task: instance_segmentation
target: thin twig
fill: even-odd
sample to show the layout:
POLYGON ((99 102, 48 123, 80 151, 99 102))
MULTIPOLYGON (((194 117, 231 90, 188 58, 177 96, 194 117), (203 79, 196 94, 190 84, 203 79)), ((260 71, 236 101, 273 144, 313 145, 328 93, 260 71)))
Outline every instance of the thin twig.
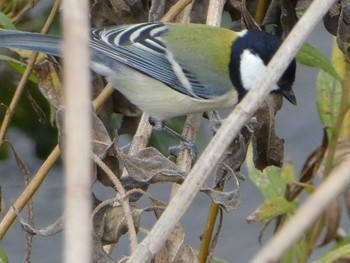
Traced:
POLYGON ((287 37, 286 39, 270 62, 265 72, 256 83, 251 90, 237 106, 224 122, 203 153, 182 185, 148 235, 139 245, 135 252, 130 256, 128 263, 150 260, 162 246, 174 228, 189 206, 207 177, 218 162, 229 144, 261 104, 267 96, 286 68, 312 30, 320 20, 325 12, 335 0, 315 0, 287 37))
POLYGON ((191 0, 181 0, 179 1, 169 9, 167 13, 165 14, 161 20, 163 22, 168 22, 172 20, 188 5, 193 1, 191 0))
POLYGON ((66 0, 62 0, 62 25, 63 41, 62 45, 63 63, 63 78, 65 97, 65 108, 64 125, 65 139, 64 156, 65 184, 64 203, 65 215, 63 236, 64 242, 64 262, 74 262, 79 263, 92 262, 93 233, 91 221, 92 203, 91 196, 92 174, 92 166, 91 162, 92 144, 91 86, 90 65, 90 53, 89 40, 90 36, 89 13, 89 6, 87 1, 66 0))

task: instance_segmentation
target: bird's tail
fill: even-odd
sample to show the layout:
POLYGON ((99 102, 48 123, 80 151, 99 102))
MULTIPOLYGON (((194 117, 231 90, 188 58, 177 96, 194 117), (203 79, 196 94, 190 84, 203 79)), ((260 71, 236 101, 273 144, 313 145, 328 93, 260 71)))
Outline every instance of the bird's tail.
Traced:
POLYGON ((4 30, 0 30, 0 47, 7 48, 15 48, 25 50, 29 50, 46 53, 50 55, 57 56, 61 56, 61 43, 62 41, 60 37, 35 33, 16 31, 4 30))

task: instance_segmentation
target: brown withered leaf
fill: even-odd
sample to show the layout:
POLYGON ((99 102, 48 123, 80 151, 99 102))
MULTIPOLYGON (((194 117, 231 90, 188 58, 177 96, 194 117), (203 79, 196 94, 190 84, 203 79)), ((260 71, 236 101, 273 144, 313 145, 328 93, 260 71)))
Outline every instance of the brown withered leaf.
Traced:
MULTIPOLYGON (((115 155, 114 146, 114 142, 112 142, 106 129, 104 125, 100 119, 99 119, 94 111, 91 111, 92 117, 92 137, 93 153, 95 154, 111 169, 115 176, 119 177, 120 173, 119 166, 119 161, 115 155)), ((57 111, 56 116, 56 122, 58 130, 58 141, 62 155, 64 158, 65 144, 64 116, 64 108, 62 108, 57 111)), ((102 184, 106 186, 113 187, 114 185, 104 171, 98 166, 94 170, 94 178, 97 178, 102 184)))
POLYGON ((327 207, 326 212, 325 210, 326 228, 326 232, 325 236, 323 240, 319 246, 323 246, 337 239, 338 235, 338 230, 340 226, 342 214, 342 209, 341 198, 338 196, 336 199, 332 200, 332 201, 327 207))
MULTIPOLYGON (((120 175, 119 163, 118 159, 114 156, 110 155, 108 155, 103 158, 103 161, 109 168, 113 173, 115 176, 119 178, 121 174, 120 175)), ((96 174, 97 180, 103 184, 105 186, 109 187, 113 187, 115 186, 113 182, 112 182, 107 174, 97 165, 97 169, 96 174)))
POLYGON ((240 203, 240 188, 238 187, 235 189, 231 191, 227 192, 220 191, 206 187, 203 187, 200 191, 205 193, 211 198, 213 202, 223 208, 226 212, 230 212, 234 211, 239 207, 240 203))
POLYGON ((123 95, 118 91, 117 90, 112 94, 113 104, 113 111, 116 113, 120 113, 126 116, 131 117, 137 117, 141 116, 142 112, 133 104, 126 99, 124 95, 123 95))
POLYGON ((185 234, 183 229, 180 224, 177 224, 175 228, 168 238, 165 242, 163 246, 155 256, 154 261, 156 263, 171 262, 169 263, 182 262, 189 262, 194 263, 198 262, 198 259, 191 247, 184 242, 185 234))
POLYGON ((324 25, 327 31, 331 34, 335 36, 337 35, 339 18, 341 10, 341 5, 339 1, 336 1, 331 7, 328 12, 324 15, 323 20, 324 25))
MULTIPOLYGON (((236 0, 232 0, 230 1, 226 1, 224 8, 224 11, 228 12, 228 14, 230 15, 232 22, 233 20, 235 25, 236 24, 241 25, 241 11, 240 13, 241 7, 241 2, 236 0)), ((237 31, 238 31, 242 30, 241 26, 239 26, 239 28, 237 31)), ((233 30, 235 31, 237 30, 233 30)))
POLYGON ((349 156, 350 152, 350 138, 346 138, 344 139, 340 139, 338 142, 336 149, 335 155, 335 159, 340 161, 343 160, 349 156))
POLYGON ((124 115, 122 121, 122 123, 119 129, 118 128, 118 133, 119 135, 126 134, 135 134, 138 127, 140 121, 140 117, 128 117, 124 115))
POLYGON ((135 155, 129 156, 125 154, 119 150, 117 150, 117 154, 124 164, 126 169, 131 177, 137 181, 142 182, 146 182, 150 184, 157 183, 164 183, 169 182, 176 183, 180 183, 184 180, 185 176, 185 172, 179 169, 173 162, 168 159, 163 155, 156 149, 152 147, 148 147, 140 151, 135 155))
POLYGON ((45 98, 57 109, 63 106, 63 101, 63 87, 62 87, 59 75, 60 75, 60 68, 57 63, 53 61, 53 58, 48 59, 47 55, 44 57, 40 56, 35 65, 34 68, 38 81, 38 85, 39 89, 45 98))
MULTIPOLYGON (((321 145, 314 150, 308 157, 303 166, 301 171, 300 176, 299 182, 303 183, 307 183, 311 181, 314 177, 323 161, 326 152, 328 147, 328 138, 326 133, 326 129, 324 129, 322 146, 321 145)), ((292 201, 293 200, 301 193, 304 188, 303 186, 299 185, 287 185, 285 196, 285 197, 288 201, 292 201)))
POLYGON ((297 22, 298 20, 296 13, 296 5, 298 1, 285 0, 281 0, 280 3, 281 13, 281 17, 280 17, 283 34, 282 38, 285 38, 289 33, 297 22))
MULTIPOLYGON (((150 184, 146 182, 140 182, 132 178, 132 177, 128 175, 120 178, 120 180, 126 192, 130 191, 128 190, 140 189, 146 192, 150 184)), ((140 197, 141 199, 142 195, 140 192, 134 192, 131 194, 129 194, 129 201, 132 202, 136 202, 140 197)))
POLYGON ((271 165, 281 167, 283 163, 284 147, 283 140, 279 138, 276 134, 275 129, 275 116, 277 112, 282 106, 283 97, 279 94, 275 94, 271 93, 267 98, 262 106, 258 110, 253 117, 255 117, 257 121, 253 125, 254 133, 252 139, 253 150, 254 164, 257 169, 262 170, 271 165))
MULTIPOLYGON (((105 127, 101 121, 97 116, 95 112, 91 111, 92 117, 92 122, 93 124, 92 129, 93 151, 98 157, 102 159, 106 156, 108 151, 113 143, 112 142, 105 127)), ((56 113, 56 122, 58 129, 59 136, 58 141, 62 152, 64 152, 65 131, 64 126, 64 119, 65 109, 61 107, 56 113)))
MULTIPOLYGON (((223 173, 224 169, 222 168, 217 170, 217 175, 220 174, 224 174, 224 177, 221 177, 220 182, 216 175, 216 181, 213 188, 205 187, 201 188, 200 191, 205 193, 213 200, 211 201, 223 208, 227 212, 231 212, 237 209, 240 203, 240 185, 237 174, 240 173, 233 170, 226 166, 226 171, 223 173), (234 185, 235 185, 232 191, 225 192, 217 189, 217 187, 223 189, 223 182, 227 183, 227 181, 233 181, 234 185)), ((218 167, 225 167, 225 163, 220 163, 218 167)))
MULTIPOLYGON (((198 262, 198 259, 191 247, 184 242, 185 238, 185 234, 182 226, 178 223, 175 228, 166 241, 163 246, 155 256, 154 261, 156 263, 171 262, 175 263, 186 262, 198 262)), ((153 205, 157 207, 166 209, 166 204, 159 200, 151 197, 150 200, 153 205)), ((155 209, 154 212, 158 220, 164 211, 161 209, 155 209)))
POLYGON ((106 253, 102 246, 101 241, 97 235, 95 234, 93 234, 93 253, 92 251, 93 258, 92 262, 97 263, 115 263, 118 262, 114 260, 111 256, 106 253))
POLYGON ((278 36, 282 38, 286 37, 294 26, 298 19, 296 13, 296 6, 299 1, 281 0, 273 0, 269 6, 263 21, 262 25, 265 26, 269 25, 274 27, 270 30, 273 34, 278 36))
POLYGON ((243 127, 240 133, 233 141, 229 147, 228 147, 222 160, 217 167, 214 186, 215 187, 219 186, 221 180, 229 175, 229 176, 233 173, 238 174, 244 161, 245 161, 248 148, 251 139, 252 133, 251 128, 247 126, 243 127))
MULTIPOLYGON (((93 149, 93 153, 97 155, 109 168, 113 173, 113 174, 119 178, 120 176, 119 161, 115 155, 114 142, 112 142, 108 133, 104 125, 100 119, 95 112, 92 112, 92 116, 93 124, 92 129, 93 149)), ((113 187, 114 185, 107 174, 97 165, 96 176, 97 178, 104 186, 113 187)))
POLYGON ((134 18, 136 21, 137 22, 143 22, 147 21, 148 17, 148 9, 149 9, 146 1, 140 0, 124 0, 124 1, 129 7, 130 8, 134 18))
POLYGON ((253 17, 249 12, 246 6, 246 1, 242 1, 241 7, 241 11, 242 19, 244 25, 246 29, 253 30, 261 30, 260 26, 258 24, 254 19, 253 17))
POLYGON ((38 118, 38 121, 43 123, 46 119, 46 115, 43 109, 42 108, 33 97, 28 89, 26 89, 26 94, 29 101, 32 107, 32 108, 36 114, 38 118))
MULTIPOLYGON (((104 104, 98 108, 97 114, 98 116, 105 126, 107 130, 110 128, 112 117, 113 111, 114 113, 114 108, 112 96, 111 96, 103 103, 104 104)), ((91 87, 92 85, 92 98, 95 99, 97 98, 106 86, 107 84, 103 77, 93 72, 91 72, 92 82, 91 87)))
MULTIPOLYGON (((324 25, 328 32, 333 35, 337 36, 337 42, 338 46, 344 54, 347 54, 350 44, 350 1, 338 1, 332 5, 332 6, 323 18, 324 25)), ((345 57, 349 59, 348 56, 345 57)))
POLYGON ((169 2, 172 4, 171 1, 157 0, 153 0, 150 7, 149 11, 148 20, 151 21, 160 21, 163 16, 164 16, 166 7, 166 3, 169 2))
MULTIPOLYGON (((126 234, 128 232, 128 228, 123 207, 122 205, 114 206, 106 205, 99 210, 95 215, 93 219, 93 224, 94 230, 96 234, 100 239, 102 245, 113 244, 117 243, 122 235, 126 234)), ((140 221, 140 217, 142 210, 134 206, 130 206, 131 209, 133 222, 136 230, 138 232, 139 225, 140 221)))
POLYGON ((349 60, 349 55, 347 55, 349 51, 350 43, 350 2, 348 1, 343 1, 343 3, 339 19, 337 35, 337 42, 338 46, 346 56, 349 60))
POLYGON ((280 21, 281 13, 281 9, 279 5, 279 1, 276 0, 272 0, 270 4, 265 15, 264 19, 262 23, 262 26, 269 26, 267 25, 273 26, 273 29, 270 30, 273 34, 281 37, 282 36, 281 19, 280 21))
POLYGON ((113 25, 124 24, 132 24, 136 22, 134 18, 131 10, 129 6, 122 0, 97 0, 93 5, 91 9, 91 19, 93 27, 100 27, 113 25))
POLYGON ((190 16, 190 19, 191 23, 200 23, 205 24, 206 22, 207 14, 209 3, 209 1, 194 1, 190 16))
POLYGON ((100 119, 98 117, 94 111, 92 111, 92 131, 93 149, 93 153, 95 154, 102 159, 107 156, 108 151, 111 147, 113 144, 107 131, 104 125, 100 119))
POLYGON ((13 206, 14 211, 19 219, 21 225, 23 229, 24 230, 32 235, 36 235, 40 236, 45 237, 53 236, 59 233, 63 230, 64 220, 64 215, 59 218, 52 224, 46 227, 40 229, 36 229, 33 225, 29 224, 13 206))

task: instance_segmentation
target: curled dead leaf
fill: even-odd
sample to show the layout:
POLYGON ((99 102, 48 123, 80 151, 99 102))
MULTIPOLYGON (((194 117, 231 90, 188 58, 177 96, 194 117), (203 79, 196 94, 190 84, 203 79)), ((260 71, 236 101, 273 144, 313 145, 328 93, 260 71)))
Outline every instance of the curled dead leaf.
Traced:
MULTIPOLYGON (((93 219, 93 225, 96 235, 100 238, 102 245, 113 244, 118 242, 121 236, 128 232, 128 228, 124 211, 123 207, 121 205, 115 206, 106 205, 99 210, 95 215, 93 219)), ((133 222, 137 232, 139 227, 140 221, 140 217, 142 210, 134 206, 130 206, 132 215, 133 222)))
POLYGON ((267 98, 262 106, 258 110, 254 115, 257 121, 253 126, 254 132, 252 140, 254 161, 254 164, 257 169, 262 170, 268 166, 272 165, 280 167, 283 165, 284 151, 284 144, 283 140, 279 138, 276 134, 275 127, 275 116, 277 112, 281 108, 282 104, 283 98, 280 94, 270 94, 267 98))
POLYGON ((288 201, 292 201, 293 200, 304 190, 304 186, 302 186, 306 183, 309 183, 314 177, 319 169, 319 168, 323 161, 326 152, 328 147, 328 137, 326 133, 326 129, 324 129, 322 146, 321 145, 314 150, 308 157, 302 168, 299 181, 299 182, 303 184, 287 185, 285 196, 288 201))
POLYGON ((39 89, 46 99, 57 109, 63 107, 63 94, 64 94, 60 79, 60 68, 57 63, 50 59, 49 60, 47 56, 37 61, 34 67, 35 72, 38 80, 38 85, 39 89))
POLYGON ((150 184, 157 183, 164 183, 168 182, 176 183, 180 183, 184 180, 186 173, 177 167, 173 162, 168 159, 163 155, 156 149, 152 147, 148 147, 140 151, 136 155, 130 156, 125 154, 119 150, 117 152, 118 157, 122 160, 126 169, 131 177, 135 180, 139 182, 146 182, 150 184))
POLYGON ((342 214, 342 209, 341 198, 339 197, 335 199, 327 206, 327 208, 325 212, 326 233, 323 239, 323 240, 319 246, 323 246, 333 241, 337 240, 338 234, 338 228, 339 230, 342 214))
POLYGON ((200 190, 200 191, 205 193, 211 198, 213 202, 221 207, 227 212, 231 212, 237 209, 240 204, 240 191, 239 187, 231 191, 227 192, 220 191, 206 187, 205 187, 200 190))

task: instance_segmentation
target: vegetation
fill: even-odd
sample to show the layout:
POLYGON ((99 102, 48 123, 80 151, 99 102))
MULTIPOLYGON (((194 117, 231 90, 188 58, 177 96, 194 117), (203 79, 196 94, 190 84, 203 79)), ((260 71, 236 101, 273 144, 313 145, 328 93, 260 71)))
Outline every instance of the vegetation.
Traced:
MULTIPOLYGON (((200 191, 212 198, 200 244, 187 244, 184 240, 186 233, 178 222, 170 236, 160 233, 168 240, 153 254, 154 262, 225 262, 215 257, 215 246, 218 241, 223 218, 228 217, 239 208, 240 198, 241 166, 246 165, 250 177, 262 194, 264 201, 248 218, 248 223, 262 223, 274 228, 275 240, 284 239, 285 243, 275 250, 267 246, 268 258, 288 262, 309 262, 311 254, 319 247, 331 244, 332 248, 319 258, 316 262, 346 262, 350 260, 349 236, 342 227, 346 219, 342 212, 344 206, 350 212, 350 198, 347 186, 350 180, 348 173, 349 169, 350 111, 349 105, 350 71, 348 41, 349 1, 337 1, 324 17, 324 24, 334 41, 331 61, 311 45, 305 44, 296 56, 298 63, 320 69, 317 84, 317 108, 324 127, 324 137, 318 148, 311 152, 305 161, 300 174, 296 174, 292 163, 284 163, 283 141, 275 132, 275 116, 282 104, 281 96, 271 94, 254 115, 256 120, 243 127, 236 138, 227 142, 222 152, 227 148, 219 163, 209 164, 207 170, 215 168, 213 187, 202 187, 200 191), (292 223, 296 234, 293 238, 284 232, 292 223), (320 208, 321 214, 307 206, 309 202, 320 208), (321 196, 334 197, 330 203, 321 196), (308 198, 306 202, 300 199, 301 194, 308 198), (339 185, 329 184, 333 178, 339 185), (227 191, 229 181, 234 187, 227 191), (199 252, 193 252, 195 246, 200 247, 199 252)), ((123 235, 130 235, 131 254, 136 252, 140 233, 149 233, 143 227, 141 213, 152 212, 158 220, 167 206, 166 201, 157 199, 147 191, 150 186, 161 183, 174 185, 172 197, 191 172, 192 164, 191 155, 187 150, 180 152, 174 162, 166 157, 167 140, 156 134, 152 138, 152 147, 148 146, 152 129, 147 118, 100 77, 93 76, 94 108, 96 112, 92 117, 94 184, 98 181, 106 187, 112 187, 116 192, 116 197, 104 200, 93 199, 92 223, 94 231, 93 258, 95 262, 125 262, 129 257, 112 259, 110 254, 123 235), (117 121, 118 135, 126 134, 134 136, 128 154, 117 146, 119 137, 114 135, 117 121), (148 200, 149 205, 145 206, 138 200, 142 197, 148 200)), ((61 66, 55 59, 42 54, 34 54, 17 50, 0 56, 2 62, 0 100, 2 104, 0 134, 0 148, 4 157, 8 151, 12 151, 26 179, 27 186, 8 211, 3 211, 0 227, 0 239, 4 237, 16 218, 19 218, 28 236, 25 260, 29 262, 33 235, 49 236, 61 231, 63 227, 63 217, 46 229, 35 229, 32 224, 33 214, 30 199, 40 187, 47 174, 60 157, 61 152, 65 153, 64 100, 64 91, 60 80, 61 66), (19 127, 36 141, 38 155, 44 159, 42 166, 32 178, 23 158, 18 156, 15 149, 7 139, 6 134, 11 125, 19 127), (29 205, 29 218, 25 220, 17 213, 29 205), (17 76, 21 76, 17 86, 13 88, 17 76)), ((115 24, 127 24, 150 20, 219 24, 223 10, 225 25, 238 30, 245 28, 266 30, 283 38, 287 37, 311 1, 268 1, 264 0, 244 1, 229 1, 224 5, 217 1, 209 6, 209 1, 146 1, 110 0, 93 2, 91 10, 92 26, 97 27, 115 24)), ((43 23, 42 33, 59 32, 57 25, 59 1, 54 2, 46 19, 33 19, 29 14, 38 2, 8 0, 0 2, 0 23, 3 28, 35 31, 43 23)), ((194 141, 200 128, 201 115, 187 117, 182 133, 194 141)), ((0 248, 0 262, 8 262, 5 249, 0 248)), ((259 253, 254 262, 267 262, 259 253)), ((179 129, 180 121, 173 126, 179 129)), ((2 185, 4 192, 7 185, 2 185)))

